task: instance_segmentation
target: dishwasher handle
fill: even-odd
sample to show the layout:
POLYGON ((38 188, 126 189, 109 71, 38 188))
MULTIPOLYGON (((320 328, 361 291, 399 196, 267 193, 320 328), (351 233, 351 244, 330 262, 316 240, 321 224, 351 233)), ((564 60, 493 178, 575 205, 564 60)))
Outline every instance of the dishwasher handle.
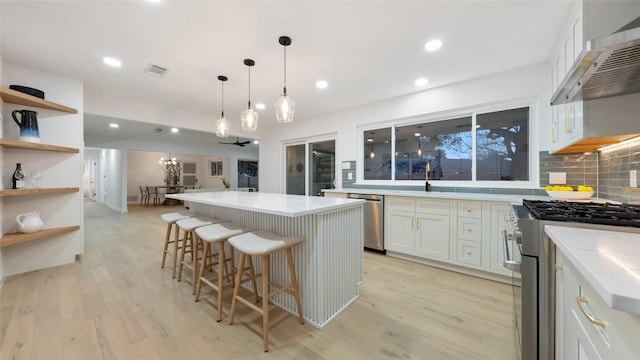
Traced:
POLYGON ((383 196, 382 195, 368 194, 348 193, 346 198, 357 199, 361 199, 369 201, 381 202, 383 200, 383 196))

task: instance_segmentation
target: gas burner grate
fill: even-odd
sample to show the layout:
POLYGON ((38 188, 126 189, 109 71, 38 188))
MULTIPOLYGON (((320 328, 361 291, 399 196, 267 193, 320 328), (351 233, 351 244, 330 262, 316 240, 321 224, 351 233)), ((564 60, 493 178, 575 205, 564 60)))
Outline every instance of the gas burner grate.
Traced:
POLYGON ((523 200, 523 203, 535 218, 542 220, 546 220, 572 222, 577 222, 606 225, 621 226, 629 226, 640 227, 640 205, 585 202, 547 201, 527 200, 523 200))

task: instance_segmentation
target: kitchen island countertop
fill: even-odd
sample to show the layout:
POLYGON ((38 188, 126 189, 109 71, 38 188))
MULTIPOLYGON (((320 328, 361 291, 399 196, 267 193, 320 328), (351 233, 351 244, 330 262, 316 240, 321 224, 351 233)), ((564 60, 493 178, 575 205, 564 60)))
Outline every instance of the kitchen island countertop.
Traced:
POLYGON ((283 216, 294 217, 327 211, 331 211, 350 207, 358 203, 364 203, 364 200, 351 199, 331 198, 256 192, 230 191, 217 191, 213 192, 199 192, 175 194, 167 194, 166 197, 181 200, 242 210, 246 210, 283 216))
POLYGON ((545 232, 562 252, 609 306, 614 309, 640 315, 640 234, 632 233, 545 225, 545 232))

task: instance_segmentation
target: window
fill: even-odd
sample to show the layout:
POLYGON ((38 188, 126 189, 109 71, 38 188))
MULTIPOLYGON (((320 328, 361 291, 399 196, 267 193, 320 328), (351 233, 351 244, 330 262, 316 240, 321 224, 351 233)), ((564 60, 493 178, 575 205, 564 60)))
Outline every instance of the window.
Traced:
POLYGON ((223 176, 223 161, 210 161, 210 176, 223 176))
POLYGON ((476 157, 477 169, 476 180, 529 181, 528 157, 529 137, 528 125, 529 121, 529 107, 476 115, 476 157))
POLYGON ((396 127, 396 161, 395 180, 424 180, 427 167, 429 168, 429 180, 471 180, 472 176, 471 170, 472 162, 472 117, 454 119, 406 126, 396 127))
POLYGON ((388 127, 380 129, 365 131, 363 135, 364 153, 364 180, 391 180, 391 134, 392 129, 388 127))
POLYGON ((529 107, 511 109, 491 112, 473 112, 468 115, 447 119, 408 124, 401 124, 390 127, 363 131, 362 153, 363 169, 363 180, 424 180, 427 175, 429 180, 460 181, 530 181, 529 158, 529 107))

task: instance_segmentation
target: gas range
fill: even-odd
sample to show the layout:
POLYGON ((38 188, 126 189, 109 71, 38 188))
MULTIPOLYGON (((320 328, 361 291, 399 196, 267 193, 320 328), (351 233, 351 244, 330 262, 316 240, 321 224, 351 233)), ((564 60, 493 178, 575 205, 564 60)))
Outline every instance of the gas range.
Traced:
POLYGON ((532 216, 539 220, 545 220, 584 223, 617 226, 627 226, 640 227, 640 205, 612 203, 580 202, 523 200, 523 204, 530 212, 532 216))
POLYGON ((516 300, 523 312, 515 314, 520 319, 518 327, 521 332, 522 360, 552 359, 554 355, 555 328, 554 324, 555 308, 555 246, 544 232, 545 225, 550 225, 597 229, 622 232, 640 233, 640 205, 606 202, 590 202, 553 200, 549 201, 523 200, 523 205, 514 205, 511 212, 505 215, 505 229, 503 233, 505 268, 520 272, 521 278, 521 296, 516 300))

